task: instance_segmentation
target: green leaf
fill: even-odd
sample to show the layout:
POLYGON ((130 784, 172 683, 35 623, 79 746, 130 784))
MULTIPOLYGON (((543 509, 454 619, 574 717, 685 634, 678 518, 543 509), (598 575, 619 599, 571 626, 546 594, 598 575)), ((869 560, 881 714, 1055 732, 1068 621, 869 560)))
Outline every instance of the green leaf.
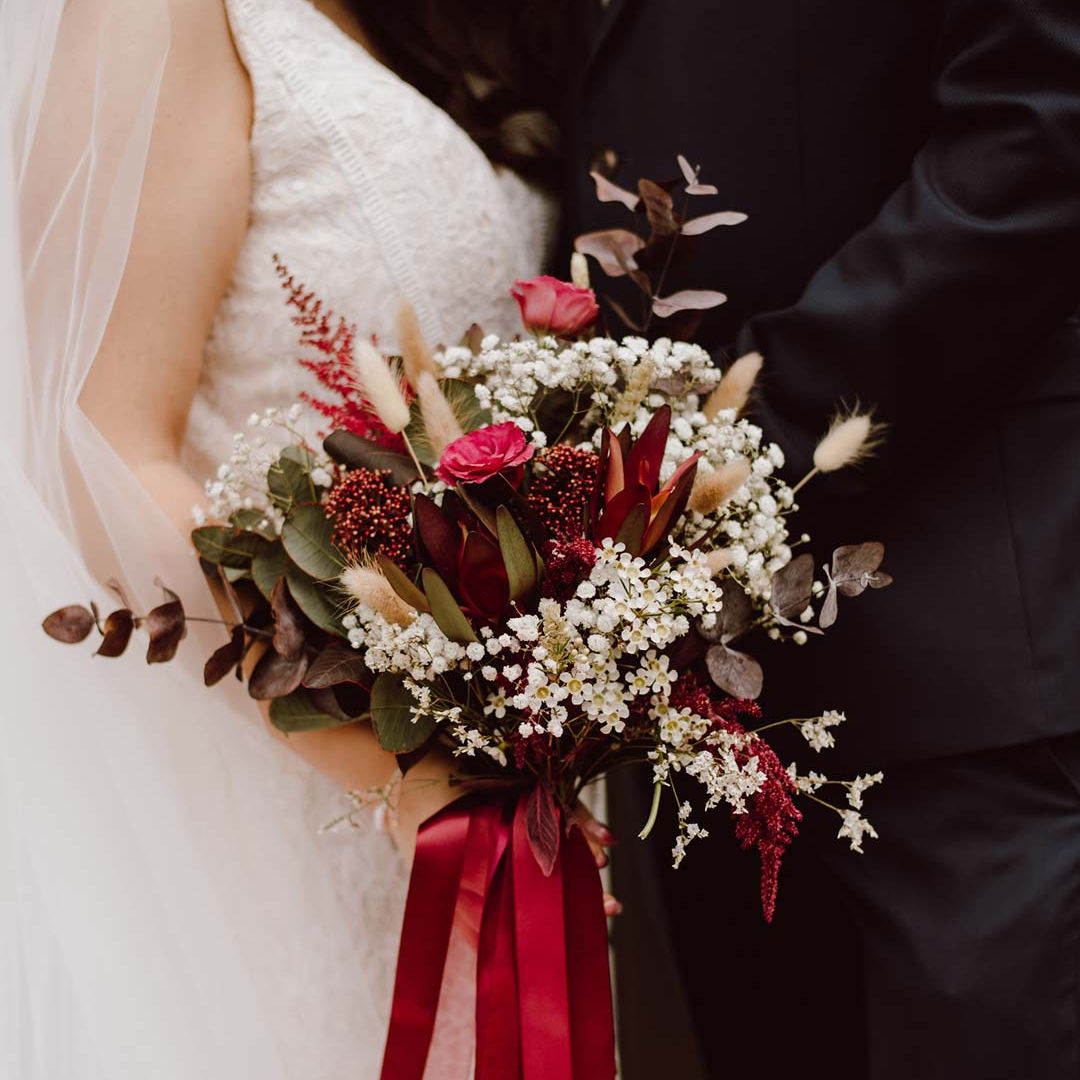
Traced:
POLYGON ((340 620, 341 605, 335 601, 331 587, 316 581, 294 564, 289 562, 285 574, 291 594, 303 613, 319 628, 341 637, 345 633, 340 620))
POLYGON ((394 562, 382 553, 377 553, 376 562, 379 568, 398 596, 406 603, 419 612, 430 612, 430 606, 425 595, 394 562))
POLYGON ((275 585, 285 574, 289 561, 282 544, 278 540, 260 549, 252 561, 251 567, 252 577, 263 596, 269 599, 275 585))
POLYGON ((332 717, 319 710, 309 694, 302 689, 270 702, 270 719, 275 728, 285 733, 289 733, 318 730, 339 727, 354 720, 345 721, 332 717))
POLYGON ((400 676, 388 673, 379 674, 374 684, 371 695, 371 717, 376 734, 383 749, 394 754, 408 753, 423 745, 435 731, 436 721, 430 716, 414 719, 416 702, 400 676))
POLYGON ((317 492, 310 475, 313 464, 313 459, 309 452, 300 447, 291 446, 283 450, 278 460, 271 465, 267 474, 267 486, 274 504, 285 513, 292 511, 296 506, 317 503, 317 492))
POLYGON ((230 524, 239 529, 256 533, 266 539, 272 541, 275 537, 273 530, 264 512, 256 509, 241 509, 233 513, 229 518, 230 524))
POLYGON ((450 640, 464 645, 479 640, 457 602, 442 579, 435 570, 427 567, 422 570, 422 578, 424 589, 431 608, 431 613, 439 627, 450 640))
POLYGON ((265 541, 255 533, 223 526, 205 526, 195 529, 191 534, 193 543, 200 555, 209 562, 221 566, 239 568, 246 568, 265 541))
POLYGON ((289 556, 299 567, 316 580, 325 581, 337 578, 345 567, 345 560, 332 541, 332 526, 321 507, 311 505, 297 507, 285 523, 282 532, 282 541, 289 556))
POLYGON ((509 510, 500 504, 496 512, 497 530, 500 549, 509 580, 510 600, 516 600, 528 595, 535 589, 537 582, 537 566, 533 550, 526 540, 509 510))
POLYGON ((228 582, 233 583, 250 577, 250 567, 235 567, 227 566, 222 568, 225 578, 228 582))

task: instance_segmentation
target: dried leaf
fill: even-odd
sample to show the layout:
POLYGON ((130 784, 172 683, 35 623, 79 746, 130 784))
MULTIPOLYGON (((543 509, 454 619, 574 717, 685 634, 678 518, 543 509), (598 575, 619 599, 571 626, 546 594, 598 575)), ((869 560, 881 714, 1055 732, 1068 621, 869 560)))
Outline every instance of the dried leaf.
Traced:
POLYGON ((835 582, 831 582, 819 614, 818 625, 823 631, 835 624, 838 613, 837 589, 835 582))
POLYGON ((617 202, 621 203, 632 211, 637 209, 640 199, 638 195, 617 185, 597 171, 591 171, 589 175, 595 182, 597 200, 604 203, 617 202))
POLYGON ((536 784, 527 798, 525 810, 526 835, 532 852, 544 876, 549 878, 553 872, 560 846, 560 826, 559 813, 550 785, 542 782, 536 784))
POLYGON ((635 258, 636 253, 645 247, 645 241, 637 234, 625 229, 610 229, 583 234, 575 240, 575 251, 582 254, 593 257, 608 276, 619 277, 637 269, 635 258))
POLYGON ((691 166, 688 160, 682 153, 677 155, 677 162, 687 185, 696 183, 700 169, 700 167, 691 166))
POLYGON ((726 303, 727 295, 713 290, 683 290, 663 298, 655 297, 653 303, 653 311, 658 317, 665 318, 684 310, 707 310, 726 303))
POLYGON ((712 646, 706 654, 706 666, 715 684, 727 693, 737 698, 755 699, 760 695, 763 685, 763 671, 758 662, 748 655, 731 649, 721 643, 712 646))
POLYGON ((751 627, 754 611, 751 597, 738 582, 730 577, 726 577, 722 585, 722 605, 717 629, 718 635, 717 640, 724 643, 731 642, 746 633, 751 627))
POLYGON ((90 610, 80 605, 70 605, 51 613, 42 623, 43 630, 52 638, 63 643, 74 644, 84 641, 95 626, 95 618, 90 610))
POLYGON ((271 648, 258 662, 248 682, 248 695, 257 700, 271 700, 288 696, 300 687, 308 666, 308 658, 305 651, 296 659, 290 660, 271 648))
POLYGON ((748 216, 744 213, 731 211, 723 211, 709 214, 686 221, 682 228, 682 236, 695 236, 704 234, 719 226, 731 226, 740 224, 746 221, 748 216))
POLYGON ((95 655, 113 658, 118 657, 124 653, 129 643, 134 626, 134 616, 130 609, 124 608, 113 612, 106 618, 103 630, 103 639, 95 655))
POLYGON ((711 196, 719 194, 719 190, 715 185, 695 183, 687 186, 685 190, 688 195, 699 196, 711 196))
POLYGON ((675 236, 680 230, 680 223, 674 213, 672 197, 662 186, 648 179, 639 180, 638 188, 654 238, 675 236))
POLYGON ((207 687, 215 685, 223 679, 230 671, 238 668, 242 661, 245 651, 245 633, 242 626, 237 626, 232 629, 229 641, 217 649, 206 662, 204 669, 204 682, 207 687))
POLYGON ((807 552, 792 560, 774 575, 770 604, 775 614, 786 622, 790 616, 801 614, 810 603, 814 571, 814 557, 807 552))
POLYGON ((850 597, 858 596, 869 586, 871 577, 879 568, 883 560, 885 551, 883 543, 878 542, 868 542, 856 545, 847 545, 839 547, 833 552, 832 569, 832 577, 841 594, 850 597))
POLYGON ((167 601, 149 611, 145 619, 145 627, 149 637, 149 641, 146 658, 148 664, 168 662, 172 660, 187 631, 186 617, 181 600, 173 591, 161 586, 168 597, 167 601))
POLYGON ((371 673, 364 663, 360 652, 342 641, 334 641, 325 647, 312 662, 303 680, 303 684, 306 688, 314 690, 325 689, 343 683, 369 685, 371 681, 371 673))
POLYGON ((304 650, 305 638, 303 616, 292 596, 285 579, 280 579, 271 594, 271 609, 274 621, 273 647, 288 660, 296 660, 304 650))

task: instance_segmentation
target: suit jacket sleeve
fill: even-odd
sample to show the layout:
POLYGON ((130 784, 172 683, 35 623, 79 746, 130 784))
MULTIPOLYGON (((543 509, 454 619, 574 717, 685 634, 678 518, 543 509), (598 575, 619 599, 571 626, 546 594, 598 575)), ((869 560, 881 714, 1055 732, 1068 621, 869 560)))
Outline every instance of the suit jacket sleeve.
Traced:
POLYGON ((767 360, 760 420, 788 452, 793 474, 803 470, 836 402, 871 404, 890 427, 886 450, 873 465, 843 481, 845 490, 872 486, 898 462, 943 439, 956 438, 954 423, 1011 394, 1039 365, 1045 347, 1080 301, 1080 0, 949 0, 940 43, 935 90, 939 113, 932 133, 913 161, 911 173, 869 226, 849 240, 811 279, 802 297, 790 308, 760 315, 742 329, 739 351, 759 350, 767 360))

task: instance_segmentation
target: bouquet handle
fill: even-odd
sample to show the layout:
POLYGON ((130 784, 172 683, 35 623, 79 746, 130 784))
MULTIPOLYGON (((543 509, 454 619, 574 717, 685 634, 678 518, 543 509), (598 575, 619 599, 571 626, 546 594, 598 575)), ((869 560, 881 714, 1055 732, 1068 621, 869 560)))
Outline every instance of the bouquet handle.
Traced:
POLYGON ((440 1075, 437 1062, 429 1062, 452 927, 459 916, 478 927, 476 993, 476 1080, 601 1080, 615 1076, 615 1045, 606 924, 599 873, 581 830, 573 826, 563 838, 552 872, 546 876, 535 859, 526 832, 527 793, 467 796, 425 821, 418 837, 399 954, 392 1014, 380 1080, 421 1080, 426 1075, 440 1075))

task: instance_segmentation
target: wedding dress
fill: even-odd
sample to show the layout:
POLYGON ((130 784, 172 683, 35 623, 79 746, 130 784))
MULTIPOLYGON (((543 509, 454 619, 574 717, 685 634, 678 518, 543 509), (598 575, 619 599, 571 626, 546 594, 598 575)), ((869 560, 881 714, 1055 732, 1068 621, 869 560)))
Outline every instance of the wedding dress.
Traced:
MULTIPOLYGON (((76 65, 20 66, 13 32, 6 74, 27 104, 0 145, 0 181, 24 199, 21 225, 0 221, 23 239, 21 267, 0 248, 0 302, 0 333, 19 346, 1 406, 0 503, 0 652, 22 679, 0 713, 0 1008, 0 1075, 17 1080, 360 1080, 378 1076, 406 883, 398 855, 375 825, 322 831, 346 806, 341 792, 252 723, 253 705, 235 685, 202 690, 197 671, 214 638, 192 634, 176 664, 148 670, 137 656, 107 662, 45 640, 35 628, 42 615, 112 573, 121 574, 139 604, 152 603, 155 571, 197 608, 205 600, 190 553, 78 408, 77 397, 122 270, 152 110, 167 47, 167 21, 157 5, 94 0, 96 38, 76 24, 65 46, 65 5, 59 0, 13 0, 3 18, 53 59, 89 40, 97 97, 85 115, 62 112, 73 155, 64 170, 48 159, 52 187, 38 177, 32 133, 62 122, 50 107, 53 85, 76 65), (112 78, 125 141, 113 147, 99 111, 110 102, 112 78), (82 229, 76 248, 56 233, 66 208, 77 204, 82 229), (122 52, 144 29, 161 46, 154 56, 122 52), (55 205, 35 215, 32 200, 55 191, 55 205)), ((183 446, 183 462, 200 480, 214 471, 252 410, 288 405, 310 386, 273 256, 338 312, 393 351, 395 314, 402 298, 414 306, 429 342, 454 343, 473 322, 502 335, 518 328, 509 284, 539 271, 552 230, 551 202, 513 173, 497 170, 451 118, 371 56, 307 0, 226 0, 232 33, 254 90, 253 181, 249 230, 214 326, 183 446)))

